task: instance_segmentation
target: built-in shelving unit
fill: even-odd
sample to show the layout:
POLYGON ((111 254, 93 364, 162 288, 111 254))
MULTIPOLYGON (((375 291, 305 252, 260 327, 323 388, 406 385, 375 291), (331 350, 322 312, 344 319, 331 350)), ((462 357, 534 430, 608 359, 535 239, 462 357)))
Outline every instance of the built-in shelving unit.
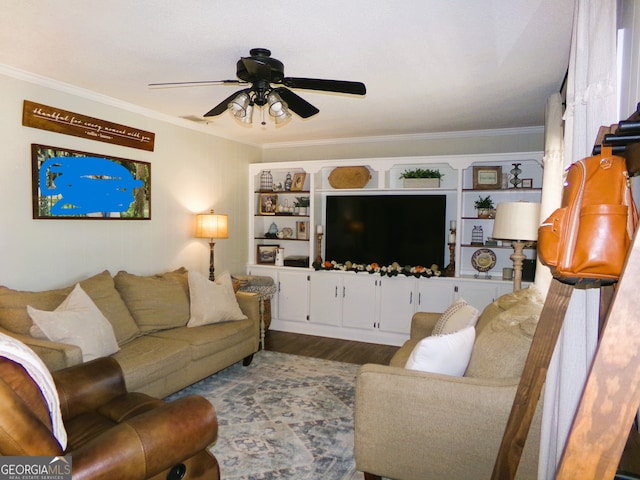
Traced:
MULTIPOLYGON (((473 226, 483 226, 484 242, 490 241, 494 219, 479 219, 473 204, 479 195, 490 195, 495 204, 508 201, 540 201, 542 181, 541 151, 521 153, 360 159, 250 164, 249 184, 250 202, 254 210, 249 222, 249 259, 247 273, 272 276, 279 290, 272 301, 272 329, 394 344, 408 338, 409 318, 414 310, 444 310, 451 300, 463 295, 481 309, 499 295, 511 290, 513 282, 502 280, 502 268, 511 266, 512 247, 503 244, 477 245, 471 243, 473 226), (355 194, 384 195, 399 193, 446 196, 446 225, 456 222, 454 276, 446 278, 417 279, 409 277, 382 278, 377 275, 314 271, 311 265, 318 252, 316 228, 323 225, 327 195, 355 194), (508 188, 503 188, 502 175, 497 186, 487 189, 474 183, 474 167, 496 167, 508 175, 514 163, 518 163, 527 188, 513 188, 506 178, 508 188), (413 168, 439 169, 444 175, 438 188, 404 188, 400 173, 413 168), (369 173, 367 182, 359 188, 335 188, 330 181, 330 176, 336 167, 365 167, 369 173), (284 257, 308 257, 307 267, 280 267, 260 261, 256 248, 263 245, 284 247, 284 257), (496 257, 495 266, 485 273, 475 271, 471 259, 479 249, 490 249, 496 257), (366 291, 371 304, 366 310, 361 303, 349 301, 348 292, 352 292, 355 284, 359 291, 366 291), (303 215, 288 211, 296 197, 309 196, 309 208, 303 215), (286 175, 305 174, 301 191, 286 190, 286 175), (271 173, 277 191, 265 191, 260 189, 260 176, 265 169, 271 173), (276 210, 266 213, 261 207, 264 195, 271 195, 276 210), (299 235, 299 222, 304 222, 304 236, 299 235)), ((445 240, 445 266, 452 260, 445 240)), ((528 258, 535 259, 536 250, 532 248, 525 251, 528 258)), ((318 249, 324 259, 324 244, 318 249)), ((416 222, 421 218, 416 211, 416 222)))

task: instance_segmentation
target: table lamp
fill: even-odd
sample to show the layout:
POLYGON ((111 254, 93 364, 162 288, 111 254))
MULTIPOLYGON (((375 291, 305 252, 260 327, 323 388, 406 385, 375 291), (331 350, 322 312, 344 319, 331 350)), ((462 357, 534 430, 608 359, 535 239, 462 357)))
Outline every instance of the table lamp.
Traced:
POLYGON ((195 237, 200 238, 209 238, 210 252, 210 257, 209 280, 213 281, 215 280, 214 271, 214 239, 228 239, 228 215, 222 214, 215 214, 213 209, 207 214, 198 214, 196 217, 196 228, 195 237))
POLYGON ((514 249, 514 253, 510 257, 513 262, 514 275, 513 278, 513 291, 521 289, 522 273, 523 260, 526 258, 523 252, 524 246, 531 246, 537 240, 540 221, 539 217, 540 213, 540 204, 531 202, 506 202, 497 204, 492 236, 494 239, 510 240, 514 249))

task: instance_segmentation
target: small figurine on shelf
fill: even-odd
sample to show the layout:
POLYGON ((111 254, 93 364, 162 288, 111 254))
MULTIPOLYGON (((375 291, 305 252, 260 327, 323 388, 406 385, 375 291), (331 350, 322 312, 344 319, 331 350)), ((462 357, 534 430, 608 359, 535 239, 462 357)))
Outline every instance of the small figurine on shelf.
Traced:
POLYGON ((291 191, 292 183, 292 178, 291 173, 287 173, 286 176, 284 184, 284 187, 285 191, 291 191))

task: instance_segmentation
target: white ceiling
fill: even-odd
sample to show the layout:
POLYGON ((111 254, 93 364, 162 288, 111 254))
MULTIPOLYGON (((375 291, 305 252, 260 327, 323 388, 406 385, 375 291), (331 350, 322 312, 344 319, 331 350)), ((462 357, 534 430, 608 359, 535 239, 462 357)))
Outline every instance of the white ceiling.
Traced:
POLYGON ((321 110, 306 121, 294 115, 291 122, 278 127, 269 119, 264 127, 256 111, 253 126, 242 126, 227 113, 209 120, 206 128, 217 135, 259 145, 282 142, 535 126, 543 124, 546 96, 559 90, 567 67, 574 0, 419 0, 393 1, 372 0, 278 1, 238 0, 2 0, 0 15, 0 63, 173 116, 198 118, 242 86, 225 86, 161 89, 148 89, 147 83, 160 82, 235 79, 235 63, 253 47, 270 48, 273 56, 284 63, 286 76, 362 81, 368 89, 364 97, 299 90, 294 91, 321 110))

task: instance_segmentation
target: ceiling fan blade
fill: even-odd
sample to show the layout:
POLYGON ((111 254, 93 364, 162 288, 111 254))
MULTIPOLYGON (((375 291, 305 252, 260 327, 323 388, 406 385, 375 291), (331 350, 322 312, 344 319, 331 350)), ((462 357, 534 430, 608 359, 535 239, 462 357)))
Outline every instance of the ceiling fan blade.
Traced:
POLYGON ((154 83, 148 84, 148 88, 166 88, 189 87, 198 86, 221 85, 245 85, 249 83, 237 80, 219 80, 217 81, 200 81, 178 82, 174 82, 154 83))
POLYGON ((293 92, 283 87, 274 89, 287 104, 289 109, 301 117, 306 118, 313 116, 319 112, 317 108, 293 92))
POLYGON ((290 88, 297 88, 350 94, 365 95, 366 93, 366 87, 362 82, 358 82, 334 80, 306 78, 290 77, 286 77, 282 79, 281 83, 290 88))
POLYGON ((225 112, 229 103, 238 95, 245 92, 249 92, 251 89, 243 89, 232 94, 208 112, 202 116, 206 117, 210 117, 219 115, 225 112))

